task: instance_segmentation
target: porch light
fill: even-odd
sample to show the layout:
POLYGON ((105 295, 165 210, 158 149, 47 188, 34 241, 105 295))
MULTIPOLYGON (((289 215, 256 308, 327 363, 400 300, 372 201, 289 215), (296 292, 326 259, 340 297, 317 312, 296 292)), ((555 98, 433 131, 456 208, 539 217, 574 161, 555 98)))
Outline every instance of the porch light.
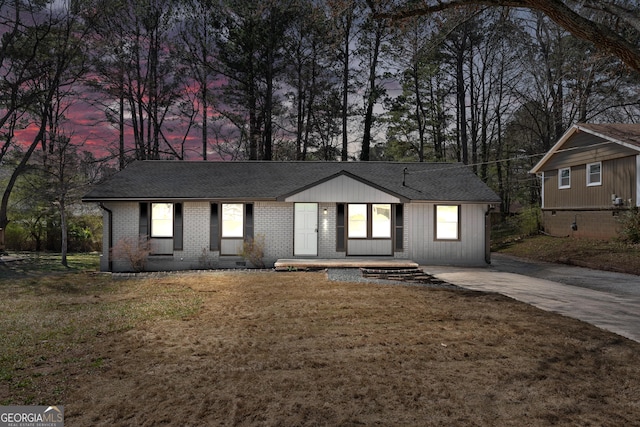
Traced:
POLYGON ((328 213, 327 208, 324 208, 323 211, 323 215, 327 215, 328 213))

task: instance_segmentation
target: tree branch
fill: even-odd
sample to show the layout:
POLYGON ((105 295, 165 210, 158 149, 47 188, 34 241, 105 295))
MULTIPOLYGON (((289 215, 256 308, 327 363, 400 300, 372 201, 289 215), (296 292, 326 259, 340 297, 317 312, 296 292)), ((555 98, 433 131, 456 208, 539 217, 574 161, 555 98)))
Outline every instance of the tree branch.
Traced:
MULTIPOLYGON (((412 17, 421 16, 445 10, 464 6, 479 5, 524 8, 541 11, 557 24, 578 38, 591 42, 599 49, 617 56, 629 67, 640 72, 640 49, 632 43, 606 26, 584 17, 573 10, 560 0, 437 0, 432 3, 421 4, 415 7, 402 7, 386 12, 377 12, 376 17, 382 19, 404 19, 412 17)), ((629 17, 621 16, 627 23, 629 17)))

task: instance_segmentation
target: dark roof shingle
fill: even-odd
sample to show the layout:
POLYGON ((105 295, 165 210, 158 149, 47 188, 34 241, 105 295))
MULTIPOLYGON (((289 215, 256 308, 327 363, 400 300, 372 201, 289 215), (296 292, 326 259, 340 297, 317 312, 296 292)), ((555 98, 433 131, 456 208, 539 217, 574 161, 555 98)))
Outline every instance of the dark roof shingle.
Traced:
POLYGON ((240 162, 168 161, 137 161, 107 179, 84 196, 83 201, 172 199, 227 200, 273 200, 296 192, 341 173, 346 173, 378 188, 407 200, 478 202, 494 203, 499 201, 498 196, 481 181, 467 166, 449 163, 344 162, 271 162, 262 161, 240 162))

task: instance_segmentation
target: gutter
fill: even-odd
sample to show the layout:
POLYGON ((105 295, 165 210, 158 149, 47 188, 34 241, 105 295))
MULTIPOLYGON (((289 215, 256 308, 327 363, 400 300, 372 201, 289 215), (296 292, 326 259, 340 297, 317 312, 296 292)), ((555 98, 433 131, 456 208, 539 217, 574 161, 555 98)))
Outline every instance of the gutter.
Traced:
POLYGON ((113 244, 113 232, 112 228, 113 222, 113 212, 104 205, 102 201, 99 204, 100 208, 107 212, 108 216, 108 255, 107 253, 108 259, 108 271, 112 272, 113 268, 112 253, 111 255, 113 244))

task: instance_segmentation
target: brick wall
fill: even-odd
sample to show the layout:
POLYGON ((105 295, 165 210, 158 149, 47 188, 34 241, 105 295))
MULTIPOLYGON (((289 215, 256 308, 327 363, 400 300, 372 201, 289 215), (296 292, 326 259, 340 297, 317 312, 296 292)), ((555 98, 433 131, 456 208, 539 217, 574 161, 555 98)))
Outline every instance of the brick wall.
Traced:
POLYGON ((254 236, 262 235, 265 240, 265 248, 264 261, 267 266, 272 265, 279 258, 289 258, 293 256, 293 217, 294 213, 292 203, 258 202, 254 204, 254 236))
POLYGON ((554 236, 561 236, 584 237, 608 240, 617 237, 620 229, 619 217, 626 211, 622 210, 580 211, 543 210, 542 218, 544 231, 554 236), (577 226, 577 230, 572 230, 571 225, 575 222, 577 226))

